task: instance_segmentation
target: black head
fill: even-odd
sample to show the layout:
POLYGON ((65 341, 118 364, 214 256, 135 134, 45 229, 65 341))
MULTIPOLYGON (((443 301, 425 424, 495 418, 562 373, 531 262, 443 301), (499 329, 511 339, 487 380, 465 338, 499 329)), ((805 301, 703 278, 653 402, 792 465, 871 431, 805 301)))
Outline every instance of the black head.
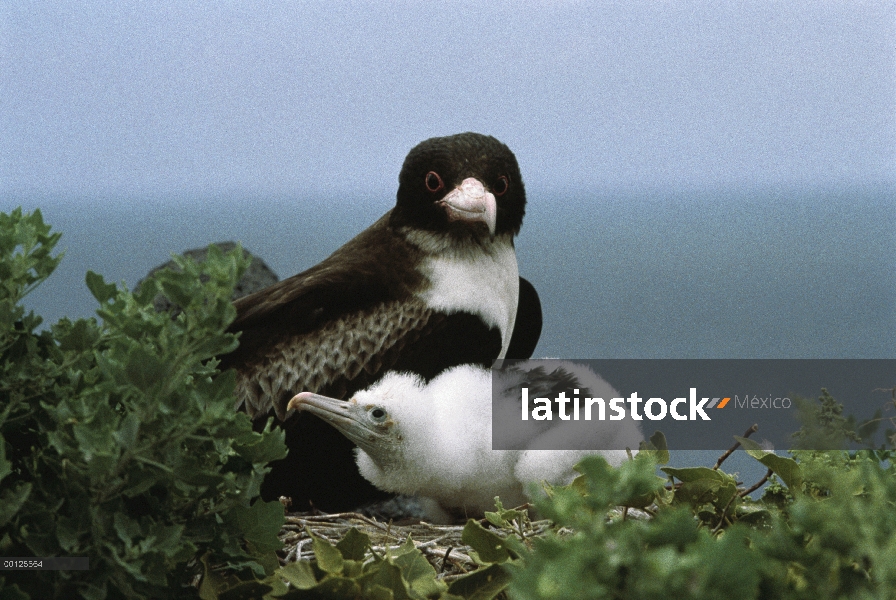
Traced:
POLYGON ((516 158, 507 146, 491 136, 468 132, 451 136, 428 139, 415 146, 406 157, 400 174, 396 206, 392 214, 391 223, 396 226, 408 225, 431 231, 444 231, 461 236, 516 235, 520 230, 525 210, 525 191, 516 158), (494 231, 490 231, 490 220, 494 226, 494 231))

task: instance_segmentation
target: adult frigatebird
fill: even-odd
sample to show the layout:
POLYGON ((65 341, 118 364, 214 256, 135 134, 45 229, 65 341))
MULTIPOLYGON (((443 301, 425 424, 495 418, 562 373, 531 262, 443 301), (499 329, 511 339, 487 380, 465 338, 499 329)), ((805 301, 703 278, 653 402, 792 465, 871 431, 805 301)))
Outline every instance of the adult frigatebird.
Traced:
POLYGON ((307 391, 342 399, 373 384, 389 371, 412 373, 426 382, 450 367, 466 364, 488 367, 497 358, 529 358, 541 331, 541 306, 533 285, 519 277, 513 239, 521 229, 526 203, 525 190, 515 155, 499 140, 475 132, 424 140, 409 152, 400 171, 396 206, 318 265, 235 302, 238 314, 230 329, 241 334, 239 348, 222 358, 221 369, 236 368, 238 404, 262 424, 271 410, 285 422, 290 456, 273 464, 262 488, 263 498, 289 496, 300 511, 311 502, 318 508, 331 511, 345 510, 385 496, 357 474, 350 441, 318 419, 292 418, 286 404, 296 393, 307 391))

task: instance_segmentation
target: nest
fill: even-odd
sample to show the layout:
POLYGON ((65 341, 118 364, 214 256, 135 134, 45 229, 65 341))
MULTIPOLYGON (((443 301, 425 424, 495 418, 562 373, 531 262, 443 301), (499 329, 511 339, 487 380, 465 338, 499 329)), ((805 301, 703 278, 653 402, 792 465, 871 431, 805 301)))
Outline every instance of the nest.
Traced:
MULTIPOLYGON (((332 514, 308 513, 289 513, 279 536, 285 547, 280 556, 281 564, 304 560, 315 560, 308 529, 315 535, 325 539, 334 544, 341 540, 352 527, 369 536, 373 550, 379 554, 399 548, 410 537, 418 550, 423 554, 438 573, 438 577, 447 583, 480 567, 470 556, 470 547, 462 541, 463 525, 434 525, 422 521, 411 524, 386 523, 359 513, 347 512, 332 514)), ((505 529, 491 529, 496 535, 503 537, 523 534, 525 540, 542 535, 555 526, 550 520, 521 523, 519 531, 514 533, 505 529)))

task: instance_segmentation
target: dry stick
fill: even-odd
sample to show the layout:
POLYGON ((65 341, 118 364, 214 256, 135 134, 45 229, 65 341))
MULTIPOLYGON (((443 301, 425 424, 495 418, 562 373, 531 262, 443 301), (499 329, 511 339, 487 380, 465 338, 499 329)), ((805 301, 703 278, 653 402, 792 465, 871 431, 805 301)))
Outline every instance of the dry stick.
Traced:
POLYGON ((416 543, 414 544, 417 549, 427 548, 428 547, 437 545, 437 544, 450 536, 452 532, 448 532, 436 538, 430 540, 426 542, 416 543))
POLYGON ((764 477, 755 484, 749 488, 739 493, 741 497, 745 496, 751 493, 763 485, 767 482, 769 478, 773 473, 772 469, 768 469, 764 477))
POLYGON ((362 514, 353 512, 344 512, 342 513, 335 513, 311 515, 298 516, 294 513, 291 515, 287 513, 287 523, 292 519, 298 520, 303 523, 306 522, 329 521, 339 519, 358 519, 385 531, 388 531, 387 525, 370 518, 362 514))
MULTIPOLYGON (((740 442, 736 442, 735 444, 724 453, 720 457, 717 462, 713 468, 713 470, 718 470, 722 463, 740 446, 740 442)), ((758 425, 754 424, 746 431, 742 437, 747 438, 758 430, 758 425)))
POLYGON ((446 551, 442 560, 441 571, 439 572, 444 572, 445 570, 447 561, 450 554, 453 549, 453 546, 449 546, 449 547, 446 551))

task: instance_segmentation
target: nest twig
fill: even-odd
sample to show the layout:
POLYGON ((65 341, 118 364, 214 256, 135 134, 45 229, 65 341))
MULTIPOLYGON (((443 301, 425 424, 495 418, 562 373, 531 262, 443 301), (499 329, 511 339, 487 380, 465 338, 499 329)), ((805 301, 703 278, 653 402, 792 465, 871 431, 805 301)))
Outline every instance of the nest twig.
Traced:
MULTIPOLYGON (((439 578, 447 582, 479 567, 470 556, 470 547, 462 541, 463 525, 436 525, 422 522, 406 525, 381 522, 375 518, 352 512, 331 514, 309 513, 289 513, 279 536, 285 547, 280 556, 281 564, 302 560, 314 560, 314 555, 308 531, 335 544, 353 527, 369 536, 373 551, 380 555, 400 547, 409 537, 436 570, 439 578)), ((530 522, 526 532, 526 538, 542 535, 553 526, 549 520, 530 522)), ((495 534, 502 537, 512 535, 510 531, 502 529, 492 529, 495 534)))

